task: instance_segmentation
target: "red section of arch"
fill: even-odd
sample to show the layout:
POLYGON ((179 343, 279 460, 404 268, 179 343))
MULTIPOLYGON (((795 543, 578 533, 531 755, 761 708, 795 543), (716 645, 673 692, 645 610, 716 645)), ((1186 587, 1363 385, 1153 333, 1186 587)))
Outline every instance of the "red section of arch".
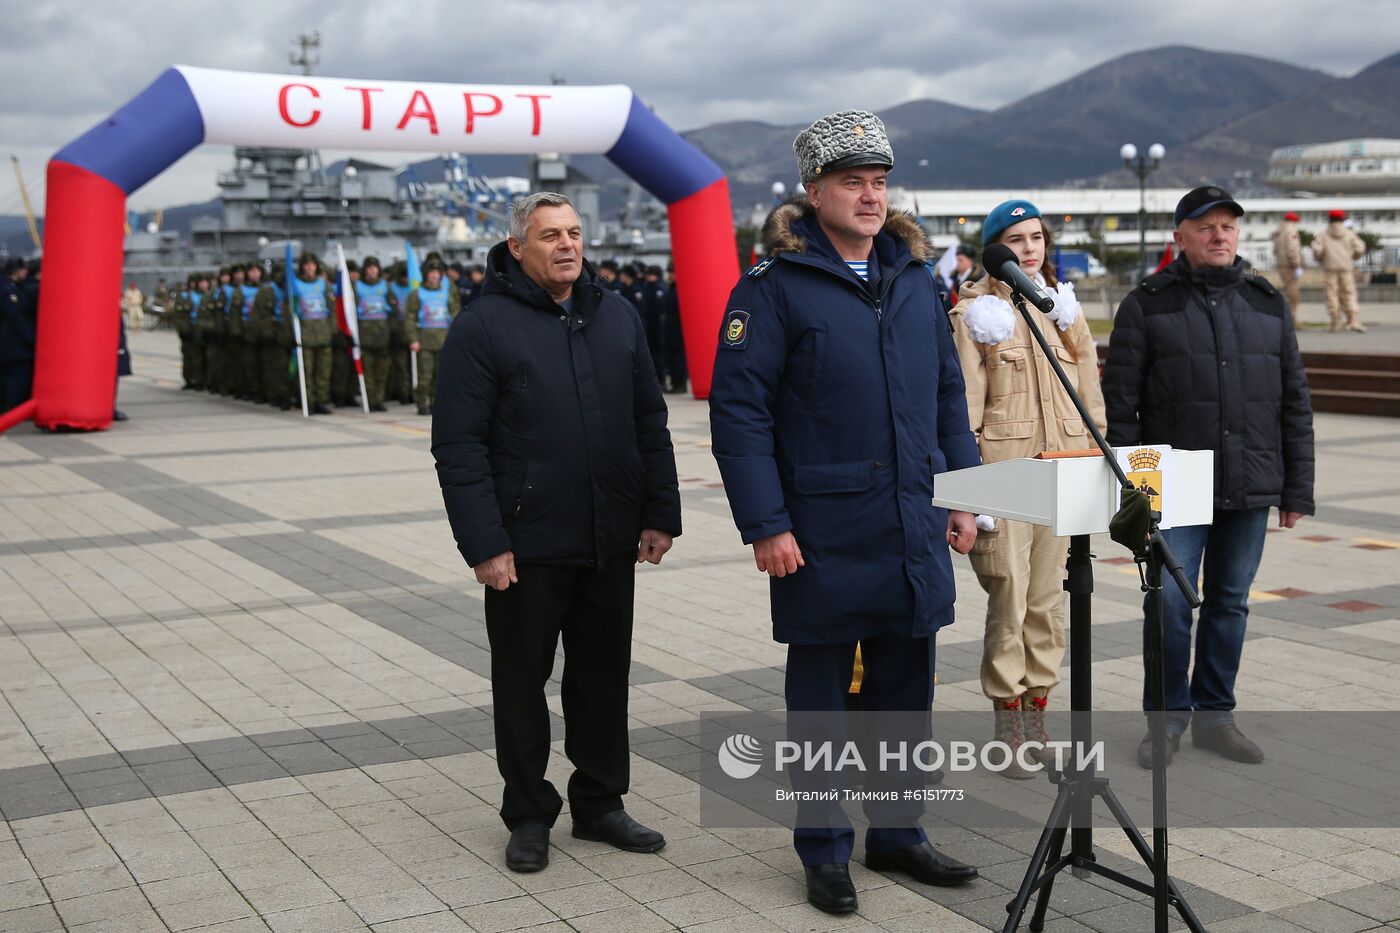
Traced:
POLYGON ((77 166, 54 160, 48 164, 42 287, 38 314, 34 387, 34 421, 42 428, 106 429, 112 420, 116 378, 126 194, 113 183, 77 166))
POLYGON ((697 399, 708 398, 720 325, 729 294, 739 277, 737 250, 732 234, 733 224, 727 178, 723 178, 668 207, 673 257, 692 392, 697 399))

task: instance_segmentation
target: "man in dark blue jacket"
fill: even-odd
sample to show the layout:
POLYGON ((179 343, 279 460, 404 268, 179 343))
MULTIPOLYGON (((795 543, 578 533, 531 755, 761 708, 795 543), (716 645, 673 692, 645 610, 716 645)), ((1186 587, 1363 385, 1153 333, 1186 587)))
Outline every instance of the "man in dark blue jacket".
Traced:
MULTIPOLYGON (((934 474, 980 463, 968 424, 962 375, 945 311, 924 266, 932 247, 911 216, 887 214, 886 177, 894 159, 881 121, 866 111, 848 111, 821 118, 797 138, 795 147, 808 198, 777 208, 764 228, 765 260, 739 280, 723 319, 710 399, 713 448, 742 541, 753 546, 757 569, 770 575, 774 638, 787 644, 786 697, 789 713, 843 710, 858 641, 865 672, 860 694, 865 710, 919 712, 925 739, 932 698, 936 631, 953 620, 954 585, 948 545, 965 554, 976 540, 973 515, 947 512, 932 505, 934 474)), ((854 834, 838 807, 799 809, 794 844, 805 867, 809 901, 822 910, 845 914, 858 906, 847 868, 854 834)), ((876 870, 896 870, 931 884, 962 884, 978 872, 936 851, 918 824, 923 805, 915 803, 866 832, 867 865, 876 870)))
MULTIPOLYGON (((1185 194, 1175 209, 1177 260, 1146 279, 1124 299, 1117 312, 1103 376, 1109 442, 1114 445, 1160 444, 1182 449, 1214 451, 1214 515, 1210 525, 1169 528, 1162 533, 1191 580, 1206 570, 1192 666, 1192 610, 1178 589, 1169 583, 1164 589, 1164 652, 1168 742, 1166 758, 1169 763, 1189 722, 1194 745, 1236 761, 1258 764, 1265 754, 1234 725, 1235 685, 1244 646, 1249 591, 1261 560, 1270 507, 1278 508, 1280 528, 1289 528, 1314 511, 1314 439, 1309 391, 1288 304, 1267 279, 1247 273, 1236 253, 1242 207, 1222 188, 1204 185, 1185 194)), ((1138 747, 1139 765, 1152 767, 1151 734, 1138 747)), ((1145 682, 1143 708, 1151 709, 1145 682)))
POLYGON ((603 841, 630 852, 656 852, 666 843, 662 835, 635 822, 622 808, 629 781, 627 706, 635 567, 643 561, 658 564, 680 531, 680 497, 665 403, 654 373, 640 318, 624 298, 598 286, 584 257, 581 224, 567 197, 544 191, 515 202, 508 240, 491 249, 483 295, 454 320, 442 350, 433 421, 433 449, 447 512, 459 550, 486 589, 485 614, 491 652, 498 767, 505 783, 501 815, 511 834, 505 858, 513 871, 539 871, 547 862, 550 829, 562 809, 561 797, 545 776, 551 737, 545 690, 561 634, 567 658, 562 688, 566 754, 575 768, 567 786, 575 837, 603 841))

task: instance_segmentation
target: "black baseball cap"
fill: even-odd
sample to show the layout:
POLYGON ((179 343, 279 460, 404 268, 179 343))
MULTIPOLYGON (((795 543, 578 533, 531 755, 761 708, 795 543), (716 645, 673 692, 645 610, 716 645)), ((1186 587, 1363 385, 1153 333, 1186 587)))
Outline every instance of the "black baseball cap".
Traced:
POLYGON ((1225 189, 1215 186, 1201 186, 1193 189, 1180 199, 1175 210, 1175 225, 1180 225, 1184 220, 1198 218, 1215 207, 1224 206, 1231 208, 1236 217, 1243 216, 1244 210, 1225 189))

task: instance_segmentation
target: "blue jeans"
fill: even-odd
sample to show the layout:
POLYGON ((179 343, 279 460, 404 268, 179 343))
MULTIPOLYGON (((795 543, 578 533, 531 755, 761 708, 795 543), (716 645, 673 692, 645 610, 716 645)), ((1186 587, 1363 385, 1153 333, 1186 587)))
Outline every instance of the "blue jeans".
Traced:
MULTIPOLYGON (((1235 704, 1234 685, 1240 665, 1248 612, 1248 595, 1262 556, 1269 513, 1268 507, 1242 510, 1215 510, 1212 524, 1168 529, 1161 533, 1190 580, 1199 581, 1203 600, 1196 625, 1194 664, 1192 668, 1192 610, 1170 576, 1164 573, 1164 679, 1167 732, 1180 736, 1193 719, 1199 729, 1232 723, 1235 704)), ((1151 697, 1145 669, 1143 710, 1151 710, 1151 697)), ((1144 628, 1144 655, 1146 659, 1147 632, 1144 628)))

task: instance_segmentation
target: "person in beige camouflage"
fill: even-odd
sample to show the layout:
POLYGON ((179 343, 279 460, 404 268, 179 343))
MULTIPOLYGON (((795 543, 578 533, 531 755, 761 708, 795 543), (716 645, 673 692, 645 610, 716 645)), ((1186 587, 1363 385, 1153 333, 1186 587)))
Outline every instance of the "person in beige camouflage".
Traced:
POLYGON ((1344 319, 1347 330, 1364 333, 1366 329, 1359 319, 1355 278, 1355 262, 1366 253, 1365 245, 1359 236, 1345 226, 1346 214, 1340 210, 1331 210, 1329 214, 1329 222, 1324 232, 1315 238, 1312 245, 1313 254, 1323 266, 1330 329, 1334 332, 1341 331, 1344 319))
MULTIPOLYGON (((982 516, 970 560, 988 600, 981 671, 982 688, 997 713, 996 738, 1015 750, 1025 741, 1048 742, 1044 723, 1050 695, 1057 682, 1066 644, 1064 583, 1067 545, 1046 526, 982 516)), ((1087 449, 1095 444, 1021 315, 1013 308, 1010 288, 988 276, 963 285, 950 318, 964 376, 969 421, 984 463, 1035 456, 1042 452, 1087 449)), ((1101 430, 1106 430, 1105 405, 1099 384, 1095 344, 1070 284, 1058 284, 1049 256, 1053 249, 1048 229, 1034 203, 1013 199, 994 208, 983 225, 983 247, 1000 242, 1013 250, 1026 274, 1042 283, 1056 301, 1052 316, 1033 315, 1043 334, 1101 430)), ((1025 780, 1037 774, 1014 760, 1003 776, 1025 780)))
POLYGON ((1297 213, 1287 212, 1273 236, 1273 247, 1276 266, 1281 282, 1281 287, 1290 309, 1295 329, 1297 328, 1301 294, 1300 281, 1303 269, 1303 260, 1298 225, 1300 218, 1297 213))

